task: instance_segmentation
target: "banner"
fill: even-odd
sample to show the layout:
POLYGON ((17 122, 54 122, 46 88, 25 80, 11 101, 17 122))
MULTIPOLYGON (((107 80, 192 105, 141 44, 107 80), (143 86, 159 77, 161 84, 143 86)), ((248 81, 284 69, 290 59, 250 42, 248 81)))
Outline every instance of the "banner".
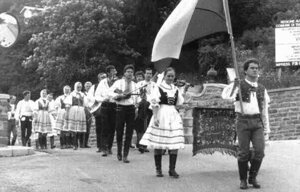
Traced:
POLYGON ((194 122, 193 123, 193 134, 194 138, 193 145, 193 155, 196 155, 197 153, 208 154, 212 154, 217 151, 222 153, 231 155, 237 157, 237 149, 238 147, 236 143, 235 114, 234 109, 218 108, 194 108, 193 113, 194 122))

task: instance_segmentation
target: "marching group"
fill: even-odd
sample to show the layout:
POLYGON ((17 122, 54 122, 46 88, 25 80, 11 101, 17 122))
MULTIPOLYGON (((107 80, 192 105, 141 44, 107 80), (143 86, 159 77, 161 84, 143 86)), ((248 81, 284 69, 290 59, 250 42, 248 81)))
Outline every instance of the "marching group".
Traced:
MULTIPOLYGON (((63 88, 64 94, 53 100, 53 95, 47 94, 47 90, 42 90, 40 98, 34 102, 30 100, 30 91, 23 92, 24 99, 19 102, 15 110, 15 97, 11 96, 8 115, 9 123, 9 136, 11 131, 14 133, 12 144, 16 141, 16 131, 13 125, 15 117, 20 123, 23 146, 30 145, 31 125, 37 140, 37 148, 47 148, 47 134, 51 139, 51 148, 54 148, 53 137, 58 130, 60 135, 61 148, 68 148, 72 146, 76 150, 79 142, 81 147, 88 147, 88 141, 92 118, 95 117, 98 152, 103 152, 101 156, 107 156, 112 153, 112 148, 115 132, 117 143, 117 160, 129 163, 128 157, 133 133, 136 129, 137 137, 137 146, 141 153, 148 152, 147 148, 153 148, 156 171, 156 176, 163 177, 161 165, 162 156, 167 150, 169 154, 169 175, 174 178, 180 177, 175 171, 178 149, 184 148, 184 132, 181 118, 175 106, 183 104, 187 85, 181 89, 174 84, 175 70, 170 67, 166 69, 162 81, 153 82, 153 70, 148 68, 143 72, 137 72, 134 78, 134 65, 125 65, 122 78, 117 79, 115 66, 110 65, 105 68, 107 73, 99 73, 98 78, 99 82, 93 85, 90 81, 83 84, 86 91, 82 92, 82 86, 80 82, 75 83, 72 93, 69 85, 63 88)), ((260 185, 256 180, 264 155, 265 142, 264 137, 264 129, 269 133, 268 110, 269 97, 266 88, 257 82, 259 74, 259 61, 255 59, 249 59, 244 64, 245 79, 241 81, 237 80, 224 89, 222 95, 224 99, 235 100, 236 124, 236 129, 239 147, 238 152, 238 168, 241 182, 240 189, 248 189, 248 183, 259 189, 260 185), (249 151, 251 142, 253 147, 253 152, 249 151), (247 166, 250 161, 250 167, 247 166)))
POLYGON ((22 146, 31 146, 31 140, 35 139, 36 149, 47 149, 47 137, 50 137, 50 144, 51 148, 55 148, 54 141, 54 136, 59 135, 61 149, 72 148, 77 151, 78 147, 85 148, 91 148, 88 144, 89 135, 93 118, 95 119, 96 135, 98 152, 102 152, 102 156, 107 156, 112 154, 112 148, 115 135, 116 133, 117 149, 117 159, 125 163, 129 163, 128 156, 134 130, 136 131, 137 139, 136 146, 141 153, 149 152, 147 148, 154 148, 155 162, 157 169, 157 176, 163 176, 161 170, 161 159, 163 154, 168 150, 170 157, 170 176, 179 177, 175 170, 178 149, 184 148, 184 136, 182 122, 179 114, 175 107, 183 103, 183 91, 174 85, 175 71, 173 68, 168 68, 161 83, 158 86, 153 80, 153 70, 147 67, 144 71, 139 71, 134 74, 135 69, 133 65, 125 65, 122 78, 117 78, 117 69, 112 65, 106 66, 106 73, 99 73, 98 78, 98 83, 84 82, 84 92, 82 83, 76 82, 72 92, 71 87, 67 85, 63 87, 63 95, 59 96, 54 100, 52 93, 48 94, 45 88, 40 93, 40 98, 34 102, 30 99, 31 95, 30 91, 23 91, 24 99, 20 101, 15 106, 16 96, 10 96, 8 111, 9 132, 8 134, 9 144, 14 145, 16 140, 16 123, 20 123, 22 146), (9 139, 12 131, 13 137, 12 141, 9 139))

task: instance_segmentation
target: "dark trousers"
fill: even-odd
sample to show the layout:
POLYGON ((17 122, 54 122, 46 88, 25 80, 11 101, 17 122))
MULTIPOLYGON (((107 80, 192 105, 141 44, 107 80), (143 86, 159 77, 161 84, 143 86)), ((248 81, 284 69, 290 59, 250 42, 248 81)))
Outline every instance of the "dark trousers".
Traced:
POLYGON ((8 120, 8 130, 7 134, 8 138, 8 145, 14 145, 17 137, 17 134, 16 123, 15 119, 10 119, 12 120, 8 120), (10 138, 12 132, 13 134, 12 142, 10 144, 10 138))
POLYGON ((137 139, 136 144, 138 148, 146 148, 146 146, 143 146, 139 144, 139 143, 143 136, 146 131, 151 119, 152 115, 152 110, 148 109, 149 105, 146 105, 145 108, 139 108, 138 115, 138 116, 135 120, 135 128, 137 135, 137 139), (142 113, 140 113, 140 109, 141 110, 145 111, 142 113), (142 114, 144 115, 139 115, 142 114))
POLYGON ((237 134, 239 146, 238 155, 238 161, 239 161, 243 162, 248 161, 249 157, 250 149, 250 142, 252 142, 254 155, 253 154, 253 159, 256 160, 260 161, 263 159, 264 155, 265 142, 264 139, 264 129, 262 121, 259 115, 254 116, 248 115, 237 115, 236 126, 237 130, 237 134))
POLYGON ((116 105, 115 103, 107 102, 103 102, 101 106, 101 118, 102 134, 103 144, 104 150, 111 150, 113 143, 115 133, 116 125, 116 105))
POLYGON ((27 142, 28 142, 32 132, 32 117, 30 116, 22 116, 21 119, 21 133, 22 145, 25 146, 26 146, 27 142), (23 122, 22 119, 25 118, 25 119, 23 122))
POLYGON ((89 138, 91 125, 92 121, 92 120, 91 116, 88 120, 87 118, 86 124, 87 128, 85 133, 84 134, 83 142, 83 146, 86 147, 88 146, 88 142, 89 138))
POLYGON ((101 115, 99 116, 95 116, 95 120, 96 132, 97 148, 101 149, 103 148, 102 133, 101 117, 101 115))
POLYGON ((127 157, 129 152, 129 149, 131 142, 134 126, 135 111, 135 107, 132 105, 127 106, 121 105, 117 105, 116 112, 116 125, 117 137, 117 141, 118 155, 122 154, 123 141, 124 127, 126 122, 126 131, 125 136, 124 149, 123 153, 124 157, 127 157))

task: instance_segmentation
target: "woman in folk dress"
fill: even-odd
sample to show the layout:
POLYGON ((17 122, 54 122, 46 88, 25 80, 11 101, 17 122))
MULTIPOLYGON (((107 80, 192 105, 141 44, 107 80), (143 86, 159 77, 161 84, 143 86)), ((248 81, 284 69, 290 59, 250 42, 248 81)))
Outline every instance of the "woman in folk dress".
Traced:
POLYGON ((54 145, 54 137, 58 134, 56 129, 55 128, 57 116, 57 112, 54 99, 53 98, 53 93, 49 93, 47 96, 47 100, 49 101, 49 110, 51 125, 51 129, 52 129, 50 133, 49 132, 47 136, 50 138, 50 145, 51 149, 53 149, 57 146, 54 145))
POLYGON ((149 126, 140 143, 140 144, 145 145, 150 148, 154 148, 154 156, 156 168, 156 173, 157 177, 163 177, 161 166, 162 155, 164 150, 169 150, 169 175, 174 178, 178 178, 179 176, 175 170, 176 163, 178 150, 184 148, 184 132, 181 118, 178 112, 175 107, 177 105, 181 105, 184 100, 182 93, 178 89, 173 83, 175 76, 175 70, 172 68, 167 68, 165 73, 164 80, 160 85, 156 86, 151 94, 150 98, 148 99, 153 110, 153 115, 150 122, 149 126))
POLYGON ((47 149, 47 134, 51 132, 52 131, 51 124, 50 116, 49 111, 49 102, 47 99, 47 91, 48 90, 44 89, 40 92, 40 97, 39 99, 35 101, 35 106, 36 104, 35 111, 36 117, 34 122, 33 127, 35 133, 38 133, 38 142, 41 149, 47 149))
POLYGON ((76 82, 74 87, 74 91, 67 97, 65 101, 66 105, 66 121, 67 129, 71 132, 73 136, 73 140, 74 150, 78 150, 78 140, 80 137, 80 135, 86 132, 86 117, 84 108, 86 105, 86 99, 84 95, 81 91, 82 89, 82 85, 80 82, 76 82))
POLYGON ((70 95, 71 89, 71 87, 67 85, 63 87, 63 90, 64 94, 56 98, 55 102, 57 111, 57 117, 55 127, 55 129, 59 131, 60 133, 60 148, 63 149, 70 148, 72 144, 72 140, 70 138, 70 134, 67 128, 66 121, 66 106, 65 102, 66 98, 70 95))

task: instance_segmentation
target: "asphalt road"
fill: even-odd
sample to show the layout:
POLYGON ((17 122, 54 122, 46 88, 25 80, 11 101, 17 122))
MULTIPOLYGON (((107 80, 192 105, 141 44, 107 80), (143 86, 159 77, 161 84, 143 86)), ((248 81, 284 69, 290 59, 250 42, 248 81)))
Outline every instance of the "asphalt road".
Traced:
MULTIPOLYGON (((34 155, 19 157, 0 158, 0 192, 100 192, 104 191, 121 192, 125 191, 132 192, 192 192, 196 191, 207 192, 230 192, 239 191, 239 184, 236 159, 233 157, 216 153, 212 155, 200 155, 192 156, 192 145, 187 145, 185 149, 180 151, 177 163, 177 171, 180 175, 179 179, 170 178, 167 174, 168 168, 168 155, 163 156, 163 173, 166 175, 162 178, 155 177, 155 170, 153 157, 153 153, 141 154, 136 150, 131 150, 129 158, 131 161, 128 165, 118 161, 115 154, 117 149, 114 149, 114 155, 107 157, 103 157, 93 149, 80 149, 76 151, 55 149, 48 153, 38 152, 34 155)), ((261 190, 251 188, 245 191, 272 192, 300 192, 300 140, 296 141, 287 141, 271 142, 266 149, 266 155, 258 179, 262 185, 261 190)))

